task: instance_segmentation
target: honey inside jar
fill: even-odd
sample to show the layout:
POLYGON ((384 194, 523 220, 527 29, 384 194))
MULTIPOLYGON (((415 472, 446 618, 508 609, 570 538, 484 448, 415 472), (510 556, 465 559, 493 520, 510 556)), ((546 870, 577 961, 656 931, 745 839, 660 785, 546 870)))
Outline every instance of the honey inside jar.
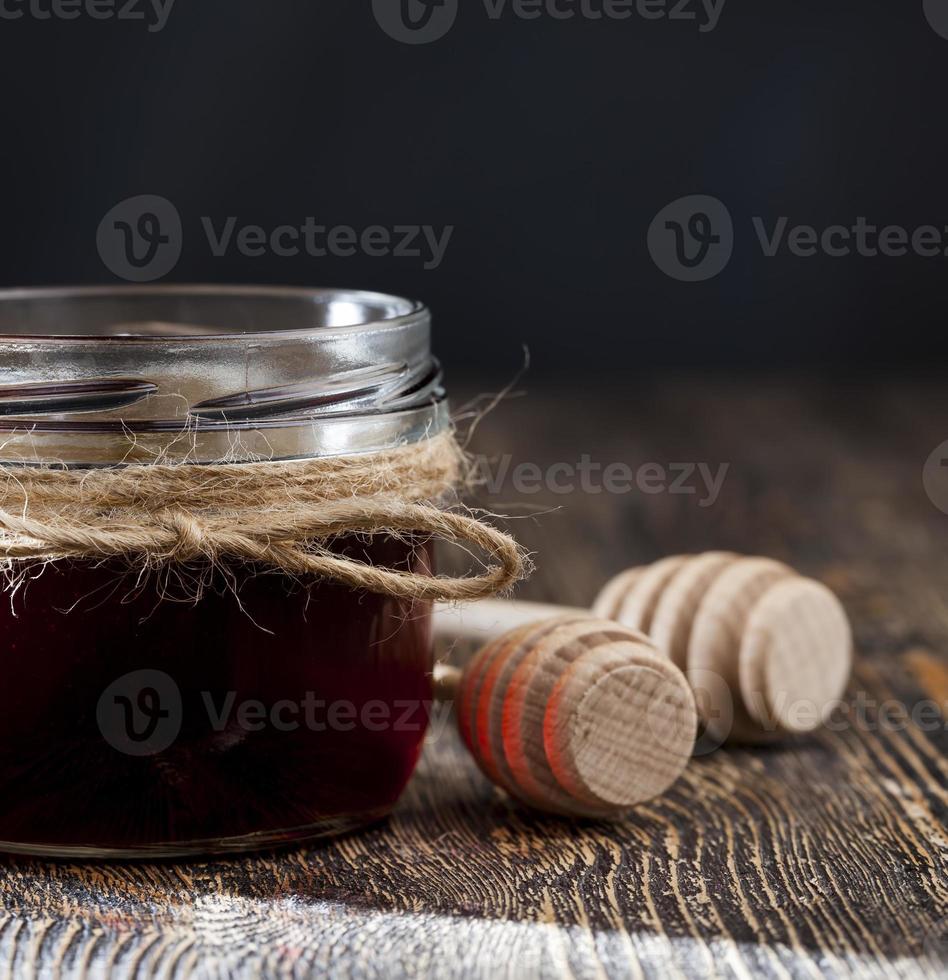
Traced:
MULTIPOLYGON (((233 848, 345 829, 384 815, 397 800, 415 766, 429 717, 431 658, 427 616, 417 603, 355 592, 333 583, 299 583, 266 571, 245 581, 235 596, 221 583, 195 604, 158 600, 151 584, 129 593, 130 583, 118 569, 73 563, 47 569, 0 610, 0 630, 7 639, 4 657, 5 709, 0 714, 0 841, 38 851, 78 850, 139 852, 233 848)), ((424 552, 392 541, 375 543, 369 550, 376 561, 421 563, 424 552)))
MULTIPOLYGON (((431 704, 430 604, 261 567, 135 572, 116 560, 67 559, 28 567, 0 604, 4 706, 0 721, 0 850, 68 857, 123 857, 223 853, 303 840, 360 826, 389 813, 412 774, 424 738, 431 704)), ((195 461, 285 459, 365 453, 424 437, 447 419, 439 372, 428 350, 429 317, 422 306, 374 294, 130 289, 0 295, 0 354, 6 367, 0 390, 4 447, 0 463, 62 463, 77 469, 118 466, 184 451, 195 461)), ((431 575, 433 549, 424 537, 337 536, 330 551, 378 567, 431 575)))

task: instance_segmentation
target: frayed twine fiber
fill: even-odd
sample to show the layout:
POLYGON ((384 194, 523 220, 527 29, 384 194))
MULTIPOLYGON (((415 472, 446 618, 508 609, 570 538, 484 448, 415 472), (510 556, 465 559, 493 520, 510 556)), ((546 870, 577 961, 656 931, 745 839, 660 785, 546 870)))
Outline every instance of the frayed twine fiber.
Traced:
POLYGON ((474 515, 440 505, 464 482, 468 463, 451 432, 415 443, 376 453, 285 462, 132 465, 118 468, 81 470, 0 464, 0 556, 8 564, 76 558, 94 559, 119 558, 138 568, 202 561, 218 564, 227 559, 266 564, 295 576, 317 576, 360 589, 401 598, 448 601, 479 599, 510 587, 526 574, 526 558, 513 538, 474 515), (478 549, 494 561, 479 575, 450 578, 377 567, 333 553, 328 544, 342 534, 378 534, 401 536, 419 534, 478 549))

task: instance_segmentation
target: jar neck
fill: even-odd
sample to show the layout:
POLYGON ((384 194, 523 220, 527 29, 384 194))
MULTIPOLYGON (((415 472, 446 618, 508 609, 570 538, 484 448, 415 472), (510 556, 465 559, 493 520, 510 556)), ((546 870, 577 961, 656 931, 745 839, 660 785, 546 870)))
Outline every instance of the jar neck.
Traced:
POLYGON ((126 288, 0 292, 0 461, 59 462, 75 465, 106 465, 162 459, 192 461, 286 459, 380 450, 442 430, 448 422, 440 369, 430 350, 430 314, 421 304, 379 294, 342 291, 217 287, 126 288))

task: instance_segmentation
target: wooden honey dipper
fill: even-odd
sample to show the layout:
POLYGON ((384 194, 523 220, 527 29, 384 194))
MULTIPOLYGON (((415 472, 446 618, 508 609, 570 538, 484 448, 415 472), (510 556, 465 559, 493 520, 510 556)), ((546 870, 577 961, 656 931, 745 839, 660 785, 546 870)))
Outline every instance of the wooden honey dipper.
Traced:
MULTIPOLYGON (((845 689, 851 668, 852 636, 847 616, 835 595, 824 585, 801 576, 782 563, 765 558, 743 557, 721 551, 692 556, 676 556, 621 573, 605 585, 587 615, 613 621, 649 636, 655 648, 686 674, 696 694, 700 719, 712 741, 766 742, 785 734, 799 734, 817 729, 845 689)), ((485 638, 523 623, 565 614, 582 617, 584 610, 502 600, 487 600, 464 608, 438 607, 435 612, 435 632, 450 637, 485 638)))
POLYGON ((460 734, 485 775, 512 796, 536 808, 565 815, 604 818, 620 815, 635 805, 662 793, 676 780, 691 757, 696 737, 697 717, 693 695, 682 673, 640 632, 587 614, 558 616, 516 627, 493 638, 461 671, 440 664, 434 675, 440 699, 455 701, 460 734))

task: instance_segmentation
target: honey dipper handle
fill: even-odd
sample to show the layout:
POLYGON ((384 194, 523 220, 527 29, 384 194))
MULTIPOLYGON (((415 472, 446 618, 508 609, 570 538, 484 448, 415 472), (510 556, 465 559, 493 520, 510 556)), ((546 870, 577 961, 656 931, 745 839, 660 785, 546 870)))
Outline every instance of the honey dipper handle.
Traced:
POLYGON ((433 695, 435 700, 446 703, 456 701, 463 676, 462 670, 449 664, 439 663, 434 666, 433 677, 433 695))
POLYGON ((515 600, 486 599, 464 605, 436 603, 433 612, 433 629, 436 637, 446 640, 466 639, 485 644, 511 630, 528 624, 563 615, 590 616, 589 610, 515 600))

